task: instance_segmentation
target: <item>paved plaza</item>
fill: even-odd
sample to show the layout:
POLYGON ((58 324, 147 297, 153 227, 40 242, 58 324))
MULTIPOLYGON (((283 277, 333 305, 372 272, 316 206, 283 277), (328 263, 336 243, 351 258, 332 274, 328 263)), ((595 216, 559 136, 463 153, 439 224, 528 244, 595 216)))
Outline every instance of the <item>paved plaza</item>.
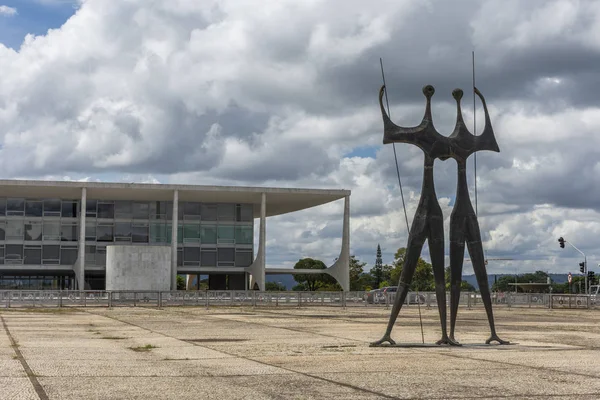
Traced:
MULTIPOLYGON (((35 310, 5 309, 0 311, 2 326, 0 336, 0 399, 360 399, 399 398, 443 399, 448 398, 559 398, 599 399, 600 395, 600 310, 565 310, 496 308, 496 321, 501 337, 517 344, 507 346, 481 346, 489 334, 483 309, 460 309, 457 337, 466 346, 459 348, 438 347, 370 348, 369 342, 378 339, 384 331, 389 311, 383 308, 256 308, 200 308, 174 307, 161 309, 138 307, 134 308, 56 309, 35 310)), ((412 306, 402 310, 393 336, 399 343, 422 343, 417 306, 412 306)), ((422 307, 424 342, 433 344, 439 337, 437 310, 422 307)))

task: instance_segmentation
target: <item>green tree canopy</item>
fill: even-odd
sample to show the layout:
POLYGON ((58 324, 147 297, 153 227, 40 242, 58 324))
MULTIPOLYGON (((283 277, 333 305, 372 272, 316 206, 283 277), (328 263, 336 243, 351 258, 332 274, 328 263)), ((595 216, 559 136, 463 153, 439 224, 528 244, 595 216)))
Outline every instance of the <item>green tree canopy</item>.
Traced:
MULTIPOLYGON (((335 281, 330 275, 322 273, 324 274, 302 274, 294 275, 294 280, 304 287, 307 290, 314 291, 321 287, 335 284, 335 281)), ((326 265, 320 260, 309 258, 300 259, 295 265, 293 269, 326 269, 326 265)))

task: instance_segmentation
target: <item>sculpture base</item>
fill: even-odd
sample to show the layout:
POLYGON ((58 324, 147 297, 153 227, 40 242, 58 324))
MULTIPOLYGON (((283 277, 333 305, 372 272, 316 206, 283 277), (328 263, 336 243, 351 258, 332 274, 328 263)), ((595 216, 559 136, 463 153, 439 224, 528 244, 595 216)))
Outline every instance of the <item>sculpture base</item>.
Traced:
POLYGON ((453 345, 443 344, 439 345, 434 343, 397 343, 393 345, 388 343, 384 344, 369 344, 369 347, 379 347, 402 348, 465 348, 486 347, 486 348, 511 346, 519 344, 511 342, 506 344, 495 344, 476 343, 462 344, 458 346, 453 345))

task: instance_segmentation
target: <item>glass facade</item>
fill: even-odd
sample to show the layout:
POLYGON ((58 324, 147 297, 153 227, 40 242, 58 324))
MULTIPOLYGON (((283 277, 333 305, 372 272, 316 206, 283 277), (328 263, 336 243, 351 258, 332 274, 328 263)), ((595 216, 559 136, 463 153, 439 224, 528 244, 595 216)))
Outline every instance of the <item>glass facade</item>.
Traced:
MULTIPOLYGON (((85 229, 85 254, 86 268, 96 269, 106 264, 106 245, 112 243, 167 245, 171 243, 172 219, 172 201, 130 201, 99 199, 87 199, 85 208, 86 222, 84 227, 79 227, 80 199, 46 199, 0 198, 0 276, 3 280, 10 272, 1 272, 3 265, 73 265, 77 262, 80 229, 85 229)), ((245 267, 251 265, 253 251, 253 206, 249 204, 222 203, 218 204, 179 201, 177 262, 178 266, 203 267, 245 267)), ((18 278, 12 276, 11 282, 18 278)))

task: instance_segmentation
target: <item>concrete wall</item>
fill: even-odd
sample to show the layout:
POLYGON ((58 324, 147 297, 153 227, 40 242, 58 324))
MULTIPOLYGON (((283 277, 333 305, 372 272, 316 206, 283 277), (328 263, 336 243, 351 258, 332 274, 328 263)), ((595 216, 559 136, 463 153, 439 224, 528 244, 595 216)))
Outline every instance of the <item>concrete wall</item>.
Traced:
POLYGON ((171 246, 158 246, 112 245, 107 245, 106 268, 106 290, 146 290, 169 291, 171 282, 170 274, 171 272, 171 246))

